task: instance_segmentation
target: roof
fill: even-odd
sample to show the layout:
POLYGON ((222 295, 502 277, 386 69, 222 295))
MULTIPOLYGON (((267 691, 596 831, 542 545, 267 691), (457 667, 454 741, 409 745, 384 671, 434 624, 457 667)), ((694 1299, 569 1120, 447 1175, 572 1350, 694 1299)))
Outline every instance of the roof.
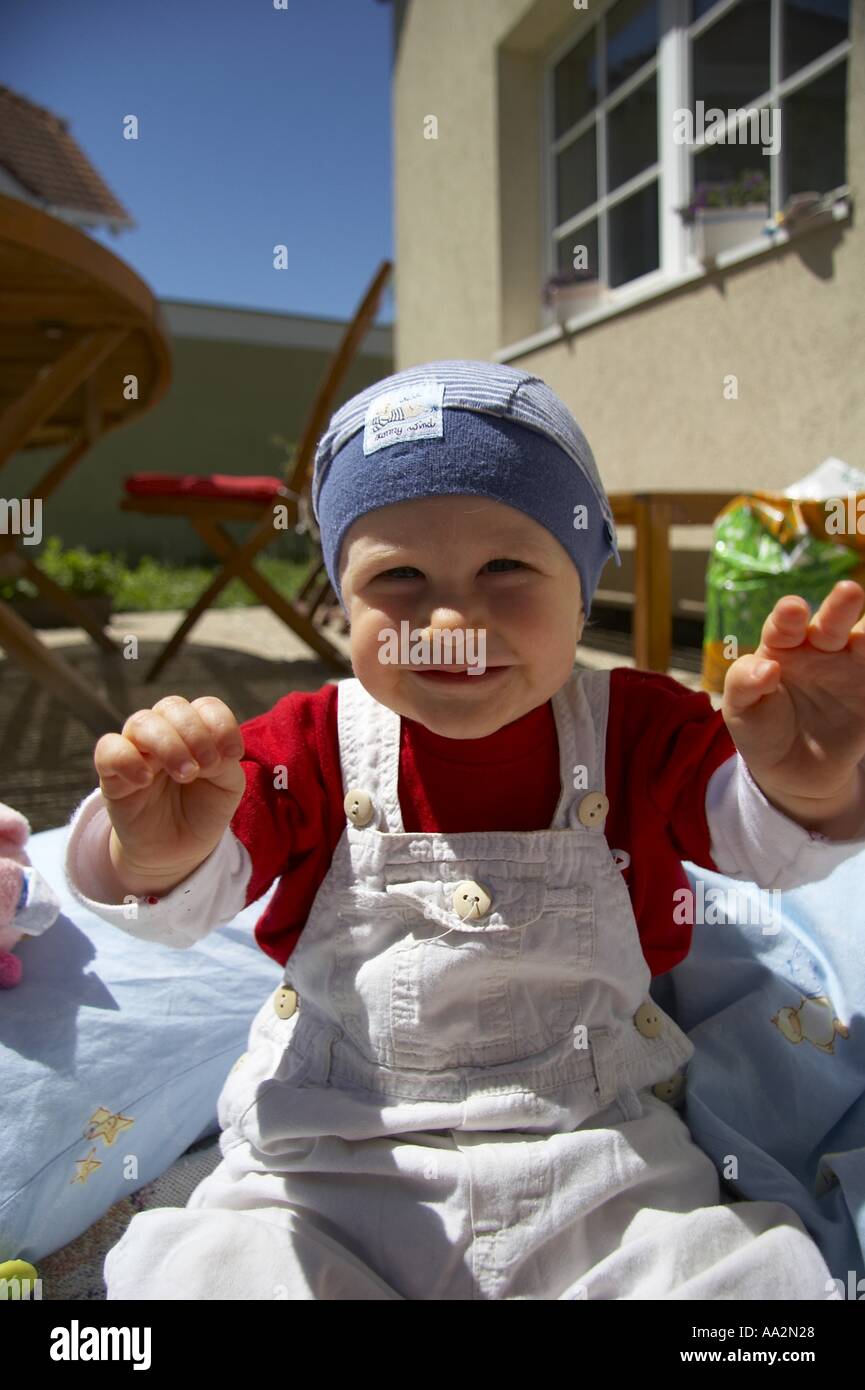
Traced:
POLYGON ((0 167, 20 186, 22 198, 38 203, 46 211, 83 226, 110 226, 114 232, 137 225, 69 133, 67 120, 28 100, 6 86, 0 85, 0 167))
MULTIPOLYGON (((276 313, 233 305, 160 298, 159 302, 171 337, 292 348, 331 354, 339 348, 348 320, 296 314, 276 313)), ((356 349, 357 357, 393 358, 393 323, 372 325, 356 349)))

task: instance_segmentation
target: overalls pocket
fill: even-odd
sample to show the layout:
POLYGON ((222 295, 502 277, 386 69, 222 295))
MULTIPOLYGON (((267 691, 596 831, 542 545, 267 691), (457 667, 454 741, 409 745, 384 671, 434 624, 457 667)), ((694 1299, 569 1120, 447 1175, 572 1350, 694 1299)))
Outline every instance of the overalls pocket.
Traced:
MULTIPOLYGON (((449 860, 445 863, 386 865, 378 894, 366 886, 363 906, 366 923, 343 927, 336 937, 333 1001, 340 1011, 340 1022, 365 1056, 391 1068, 432 1071, 516 1063, 566 1038, 578 1020, 582 984, 594 958, 594 899, 590 883, 548 889, 544 881, 545 863, 520 865, 520 872, 497 875, 488 862, 449 860)), ((353 909, 362 906, 352 894, 353 909)))

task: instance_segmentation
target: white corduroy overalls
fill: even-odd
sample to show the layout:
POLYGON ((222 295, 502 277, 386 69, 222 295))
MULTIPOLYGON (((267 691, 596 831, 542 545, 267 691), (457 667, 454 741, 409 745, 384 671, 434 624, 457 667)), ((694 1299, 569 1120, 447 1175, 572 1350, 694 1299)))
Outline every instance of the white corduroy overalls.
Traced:
POLYGON ((821 1299, 832 1278, 816 1246, 790 1208, 775 1202, 723 1202, 716 1170, 673 1107, 694 1044, 649 998, 649 977, 628 892, 604 834, 608 673, 577 671, 552 699, 560 750, 561 794, 551 828, 532 832, 408 833, 403 828, 398 797, 399 719, 352 678, 339 684, 338 723, 348 822, 277 993, 263 1005, 219 1099, 222 1162, 194 1191, 187 1206, 139 1212, 105 1262, 109 1299, 821 1299))

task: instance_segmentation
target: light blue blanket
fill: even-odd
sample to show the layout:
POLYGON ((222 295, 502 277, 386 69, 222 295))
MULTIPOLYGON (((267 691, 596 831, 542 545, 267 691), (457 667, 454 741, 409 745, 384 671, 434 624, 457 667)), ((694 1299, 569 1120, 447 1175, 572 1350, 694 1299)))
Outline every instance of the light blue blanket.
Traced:
POLYGON ((255 943, 252 929, 262 908, 261 901, 190 950, 178 950, 137 940, 82 909, 69 892, 63 871, 66 827, 33 835, 28 843, 29 856, 59 895, 64 913, 42 936, 22 941, 17 948, 25 970, 21 985, 0 995, 0 1262, 19 1257, 34 1263, 75 1238, 117 1202, 161 1174, 198 1138, 217 1131, 216 1099, 233 1062, 245 1050, 250 1021, 283 972, 255 943))
POLYGON ((786 1201, 797 1212, 817 1243, 838 1285, 837 1297, 865 1298, 865 853, 841 864, 827 879, 773 895, 690 863, 684 865, 693 889, 704 896, 706 925, 695 925, 692 952, 678 967, 653 981, 652 995, 689 1035, 696 1050, 688 1069, 684 1117, 697 1143, 712 1157, 736 1196, 786 1201), (719 910, 717 925, 708 925, 710 904, 719 910))

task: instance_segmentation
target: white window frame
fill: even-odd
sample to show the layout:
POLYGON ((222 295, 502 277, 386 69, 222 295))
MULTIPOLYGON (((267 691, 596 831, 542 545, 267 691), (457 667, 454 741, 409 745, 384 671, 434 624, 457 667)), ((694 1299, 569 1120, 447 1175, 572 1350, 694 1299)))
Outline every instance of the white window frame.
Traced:
MULTIPOLYGON (((782 0, 770 0, 770 31, 769 86, 764 92, 749 99, 749 108, 777 107, 780 111, 782 100, 809 85, 846 59, 853 46, 849 37, 785 79, 780 78, 782 55, 782 0)), ((705 15, 687 28, 687 52, 689 59, 692 41, 697 39, 719 19, 738 6, 741 0, 721 0, 705 15)), ((768 156, 770 163, 770 199, 769 214, 772 218, 781 207, 779 162, 782 154, 778 151, 768 156)), ((690 158, 709 146, 702 143, 683 147, 690 158)), ((723 130, 732 129, 733 123, 728 120, 723 130)), ((689 82, 686 92, 691 92, 689 82)))
MULTIPOLYGON (((690 0, 659 0, 660 41, 656 53, 608 97, 603 57, 606 41, 606 16, 619 0, 603 0, 589 12, 575 14, 575 28, 547 55, 543 69, 541 137, 544 226, 541 273, 544 281, 557 271, 556 244, 564 236, 576 235, 582 226, 598 221, 599 280, 608 285, 608 239, 606 221, 608 210, 657 179, 659 202, 659 268, 607 291, 607 309, 584 315, 592 321, 635 299, 641 300, 707 271, 695 256, 693 232, 675 210, 689 203, 692 186, 691 160, 709 144, 678 145, 673 141, 674 112, 690 106, 692 43, 741 1, 720 0, 703 17, 689 24, 690 0), (605 121, 597 119, 600 112, 608 113, 655 72, 657 76, 658 160, 610 194, 606 192, 605 121), (601 87, 597 105, 561 136, 554 138, 554 70, 562 58, 593 29, 596 35, 596 56, 601 87), (556 156, 594 124, 597 132, 598 201, 558 225, 555 220, 556 156)), ((853 45, 849 37, 790 77, 781 80, 781 0, 770 0, 770 85, 766 91, 749 99, 749 109, 776 105, 847 58, 853 45)), ((771 179, 769 218, 773 218, 779 206, 779 152, 769 156, 771 179)), ((770 238, 764 237, 742 251, 768 249, 770 238)))

